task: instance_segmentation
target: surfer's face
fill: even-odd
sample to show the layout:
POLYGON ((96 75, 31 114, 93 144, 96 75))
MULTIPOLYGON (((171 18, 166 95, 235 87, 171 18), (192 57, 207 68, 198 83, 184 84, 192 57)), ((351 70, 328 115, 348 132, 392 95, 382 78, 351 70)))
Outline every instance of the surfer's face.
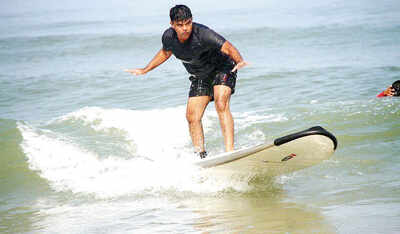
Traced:
POLYGON ((172 21, 171 24, 172 28, 176 31, 179 41, 183 42, 187 40, 190 36, 192 32, 192 18, 190 18, 185 20, 179 21, 172 21))

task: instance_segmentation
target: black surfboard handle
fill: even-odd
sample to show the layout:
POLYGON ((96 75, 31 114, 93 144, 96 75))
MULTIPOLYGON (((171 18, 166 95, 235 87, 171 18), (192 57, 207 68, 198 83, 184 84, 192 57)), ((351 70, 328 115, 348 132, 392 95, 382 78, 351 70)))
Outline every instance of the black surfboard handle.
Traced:
POLYGON ((333 141, 334 146, 334 150, 336 150, 338 142, 337 141, 336 137, 331 133, 326 130, 320 126, 315 126, 306 130, 298 132, 285 136, 278 138, 274 140, 274 145, 278 146, 289 142, 302 137, 313 135, 323 135, 329 138, 333 141))

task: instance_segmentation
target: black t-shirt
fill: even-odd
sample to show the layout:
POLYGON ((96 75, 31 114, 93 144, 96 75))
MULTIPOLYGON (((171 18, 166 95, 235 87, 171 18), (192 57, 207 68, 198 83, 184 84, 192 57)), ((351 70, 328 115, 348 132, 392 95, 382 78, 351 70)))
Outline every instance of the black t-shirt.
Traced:
POLYGON ((186 69, 190 74, 200 78, 205 78, 217 71, 229 72, 235 65, 234 61, 228 57, 228 56, 221 52, 221 46, 225 43, 226 39, 204 25, 196 23, 193 23, 191 36, 183 43, 180 42, 175 31, 172 27, 166 30, 162 37, 163 50, 168 51, 172 51, 175 57, 181 60, 186 69))

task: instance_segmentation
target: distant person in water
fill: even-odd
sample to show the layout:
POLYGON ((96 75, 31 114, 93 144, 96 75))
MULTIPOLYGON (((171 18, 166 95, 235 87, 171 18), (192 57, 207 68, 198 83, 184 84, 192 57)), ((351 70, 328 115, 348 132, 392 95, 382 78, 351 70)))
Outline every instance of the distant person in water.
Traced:
POLYGON ((376 96, 379 97, 393 96, 400 96, 400 80, 398 80, 394 82, 394 83, 381 93, 376 96))
POLYGON ((201 121, 205 110, 210 101, 215 101, 215 107, 218 114, 222 131, 224 137, 225 151, 234 151, 234 123, 230 108, 230 97, 234 93, 237 73, 238 70, 247 65, 237 49, 226 39, 206 26, 192 21, 192 15, 190 9, 184 5, 177 5, 170 9, 170 21, 171 27, 166 30, 162 37, 162 47, 145 68, 124 70, 135 75, 140 75, 145 74, 158 66, 170 58, 172 54, 181 61, 189 74, 189 79, 191 83, 187 105, 186 114, 186 118, 188 122, 191 138, 196 152, 202 159, 207 155, 204 146, 204 135, 201 121))

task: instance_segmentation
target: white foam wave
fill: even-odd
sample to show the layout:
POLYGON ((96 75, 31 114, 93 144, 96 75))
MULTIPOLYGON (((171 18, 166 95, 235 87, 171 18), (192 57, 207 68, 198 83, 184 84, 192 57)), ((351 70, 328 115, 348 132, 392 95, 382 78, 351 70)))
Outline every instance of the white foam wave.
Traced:
MULTIPOLYGON (((41 176, 49 181, 52 187, 57 191, 71 191, 75 193, 93 194, 100 197, 112 197, 145 192, 176 191, 187 191, 203 193, 216 192, 231 189, 242 191, 250 189, 246 180, 240 180, 212 175, 209 175, 207 170, 201 170, 193 165, 193 153, 187 123, 185 119, 185 107, 141 111, 137 110, 107 109, 95 107, 87 107, 54 120, 50 123, 65 123, 78 122, 74 127, 86 126, 103 133, 115 129, 125 132, 126 140, 117 144, 126 144, 133 141, 137 149, 132 157, 120 157, 117 152, 106 157, 100 156, 99 152, 87 149, 75 135, 72 139, 60 133, 33 127, 19 122, 18 127, 23 137, 22 147, 28 159, 31 169, 38 171, 41 176)), ((203 121, 205 132, 218 130, 218 119, 214 111, 210 111, 205 116, 203 121)), ((263 116, 259 117, 248 114, 244 114, 239 117, 239 128, 250 119, 254 121, 273 121, 281 116, 263 116)), ((264 138, 263 132, 257 130, 249 134, 247 138, 264 138)))
POLYGON ((188 127, 185 118, 184 107, 179 107, 175 108, 150 110, 143 111, 135 110, 111 109, 106 109, 95 107, 87 107, 66 115, 55 121, 70 121, 68 120, 82 121, 85 125, 90 127, 99 132, 107 132, 114 129, 117 129, 124 132, 128 140, 135 143, 137 149, 137 154, 149 157, 162 157, 166 155, 176 155, 185 150, 185 146, 190 145, 190 139, 188 127))
MULTIPOLYGON (((81 121, 85 125, 99 132, 108 132, 114 129, 117 129, 125 133, 127 140, 135 144, 137 154, 151 158, 158 157, 163 157, 165 154, 170 155, 180 155, 181 152, 188 152, 192 151, 191 144, 187 122, 185 118, 185 106, 181 106, 172 108, 147 110, 102 109, 98 107, 87 107, 71 113, 52 121, 52 122, 73 121, 81 121)), ((252 125, 260 123, 265 123, 286 121, 287 117, 282 114, 260 114, 251 112, 233 113, 235 120, 235 128, 239 130, 247 128, 252 125)), ((219 122, 217 112, 211 108, 208 108, 203 118, 203 123, 204 133, 214 132, 220 134, 219 122)), ((254 130, 257 132, 250 133, 244 137, 254 140, 253 138, 265 140, 264 134, 258 130, 254 130)))
POLYGON ((152 161, 141 158, 122 159, 117 157, 108 157, 104 159, 100 159, 97 155, 80 148, 67 140, 60 138, 52 138, 33 128, 19 123, 18 127, 21 132, 23 137, 23 141, 21 145, 27 157, 31 169, 39 172, 40 176, 48 180, 53 189, 57 191, 71 191, 75 193, 92 194, 101 198, 107 198, 127 195, 132 194, 140 194, 144 192, 151 193, 157 193, 161 191, 188 191, 202 193, 216 192, 233 187, 238 190, 246 189, 246 183, 242 183, 245 187, 241 188, 242 182, 234 182, 217 178, 210 177, 197 167, 193 166, 188 158, 194 155, 187 155, 186 160, 180 159, 170 160, 168 157, 160 158, 156 161, 152 161))

